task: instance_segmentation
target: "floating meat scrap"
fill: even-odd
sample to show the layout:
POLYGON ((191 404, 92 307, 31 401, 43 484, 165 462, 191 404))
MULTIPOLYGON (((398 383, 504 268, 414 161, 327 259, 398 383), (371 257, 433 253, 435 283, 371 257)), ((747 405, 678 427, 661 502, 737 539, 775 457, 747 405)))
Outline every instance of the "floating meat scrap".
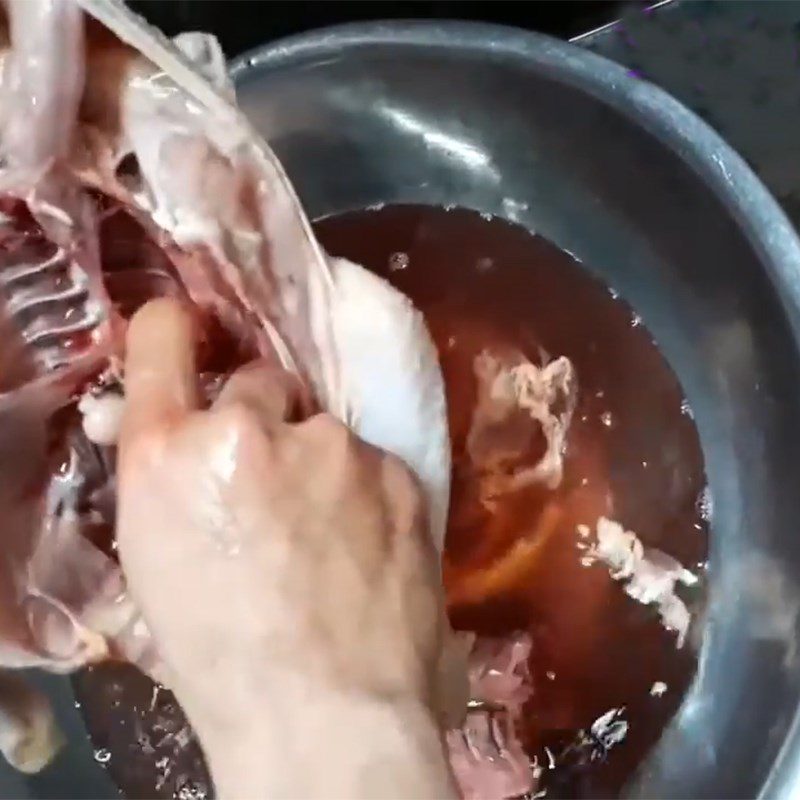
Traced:
MULTIPOLYGON (((622 582, 624 592, 633 599, 643 604, 656 606, 663 625, 668 629, 677 633, 677 647, 682 649, 691 621, 691 615, 685 603, 675 592, 676 585, 693 586, 699 581, 697 577, 672 557, 654 548, 645 548, 634 532, 628 531, 618 522, 602 517, 596 523, 596 541, 591 545, 583 544, 584 554, 581 561, 587 566, 599 561, 607 565, 613 579, 622 582)), ((585 541, 590 537, 591 532, 588 526, 582 525, 578 527, 578 535, 585 541)))
POLYGON ((115 0, 9 0, 2 23, 7 25, 0 89, 0 501, 4 510, 0 564, 0 665, 66 671, 105 657, 125 658, 157 676, 159 661, 110 551, 114 516, 113 448, 125 384, 117 381, 113 397, 103 394, 117 362, 127 318, 149 297, 167 294, 182 298, 196 310, 204 386, 213 391, 231 370, 256 355, 279 360, 305 382, 307 410, 326 409, 339 416, 366 440, 399 455, 416 470, 428 495, 432 536, 441 551, 448 506, 450 455, 443 384, 435 350, 421 316, 403 295, 353 263, 328 257, 317 243, 280 163, 233 104, 222 55, 214 37, 193 33, 170 42, 115 0))
POLYGON ((518 714, 532 694, 531 677, 529 667, 532 649, 532 641, 530 635, 525 633, 519 633, 510 637, 502 638, 478 637, 471 652, 468 673, 471 701, 475 704, 486 704, 493 707, 501 707, 518 714))
POLYGON ((590 727, 591 735, 605 752, 623 741, 627 735, 629 727, 627 722, 622 719, 624 708, 612 708, 594 721, 590 727))
POLYGON ((478 396, 467 441, 467 451, 474 467, 487 475, 481 484, 483 505, 491 506, 500 495, 539 483, 550 490, 560 486, 563 474, 563 458, 567 433, 577 401, 577 377, 571 362, 563 356, 540 366, 533 364, 519 351, 497 352, 485 350, 475 359, 474 370, 478 385, 478 396), (540 452, 536 451, 538 440, 543 440, 540 452))

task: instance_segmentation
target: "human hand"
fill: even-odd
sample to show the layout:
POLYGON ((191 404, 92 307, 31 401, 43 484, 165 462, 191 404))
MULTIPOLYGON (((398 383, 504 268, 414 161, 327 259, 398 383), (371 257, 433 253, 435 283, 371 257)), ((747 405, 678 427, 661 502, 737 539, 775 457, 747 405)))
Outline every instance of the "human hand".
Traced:
POLYGON ((261 363, 235 372, 209 411, 198 407, 191 318, 176 302, 162 299, 147 304, 131 321, 127 339, 126 408, 118 456, 118 541, 123 570, 165 662, 171 686, 199 734, 221 795, 446 797, 453 791, 434 714, 437 674, 444 632, 443 597, 436 558, 427 534, 422 497, 413 476, 398 459, 365 445, 328 414, 292 424, 297 386, 287 373, 261 363))

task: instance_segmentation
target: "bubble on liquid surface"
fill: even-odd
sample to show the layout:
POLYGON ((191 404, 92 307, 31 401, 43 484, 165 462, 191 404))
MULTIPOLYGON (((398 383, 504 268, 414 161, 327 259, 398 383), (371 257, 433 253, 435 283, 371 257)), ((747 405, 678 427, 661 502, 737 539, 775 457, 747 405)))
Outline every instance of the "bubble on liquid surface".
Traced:
POLYGON ((403 252, 394 252, 389 256, 388 263, 388 268, 390 272, 394 272, 407 269, 409 267, 410 261, 408 254, 403 252))
POLYGON ((697 498, 697 510, 699 515, 704 522, 709 522, 713 513, 713 500, 710 489, 706 486, 697 498))

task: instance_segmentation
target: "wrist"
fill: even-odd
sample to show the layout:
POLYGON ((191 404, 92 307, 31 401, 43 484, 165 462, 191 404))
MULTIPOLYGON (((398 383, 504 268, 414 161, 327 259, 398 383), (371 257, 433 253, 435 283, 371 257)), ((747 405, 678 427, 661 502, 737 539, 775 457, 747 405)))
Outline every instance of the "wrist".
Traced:
POLYGON ((456 796, 445 754, 442 735, 429 709, 414 699, 386 699, 312 687, 300 677, 274 684, 262 697, 251 696, 247 705, 231 704, 226 710, 194 715, 187 709, 197 731, 220 798, 353 798, 429 798, 438 800, 456 796))

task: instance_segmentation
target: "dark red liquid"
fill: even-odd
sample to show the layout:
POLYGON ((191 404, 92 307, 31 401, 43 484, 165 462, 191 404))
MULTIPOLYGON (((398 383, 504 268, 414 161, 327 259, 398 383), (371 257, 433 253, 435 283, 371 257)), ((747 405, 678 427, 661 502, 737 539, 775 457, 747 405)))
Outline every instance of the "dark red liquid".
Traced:
MULTIPOLYGON (((316 233, 330 254, 348 257, 387 278, 422 309, 439 350, 447 389, 454 460, 453 492, 444 570, 452 621, 457 627, 497 636, 523 627, 533 633, 532 671, 537 691, 526 711, 525 739, 530 753, 544 769, 539 787, 553 797, 615 797, 673 716, 694 673, 696 629, 681 650, 654 612, 627 597, 602 564, 581 566, 575 525, 592 523, 604 513, 635 531, 646 545, 661 549, 694 571, 702 569, 707 549, 707 531, 700 500, 706 483, 698 437, 678 382, 642 324, 629 307, 561 250, 517 226, 467 211, 408 206, 355 212, 317 222, 316 233), (552 357, 567 355, 578 373, 579 399, 568 437, 564 480, 555 492, 533 487, 503 500, 495 514, 489 514, 475 501, 474 477, 466 465, 465 442, 477 394, 472 362, 483 349, 512 346, 538 364, 542 350, 552 357), (611 708, 620 708, 629 726, 627 737, 604 754, 579 743, 594 720, 611 708), (540 542, 527 557, 490 582, 478 578, 524 536, 540 542), (650 695, 656 681, 668 685, 663 697, 650 695)), ((129 667, 107 666, 87 670, 76 679, 76 691, 96 747, 109 750, 108 770, 127 796, 135 797, 201 796, 210 784, 196 744, 180 734, 184 721, 173 699, 163 689, 152 709, 152 684, 129 667), (153 754, 153 725, 166 743, 153 754)), ((700 601, 696 591, 692 611, 700 601)))

